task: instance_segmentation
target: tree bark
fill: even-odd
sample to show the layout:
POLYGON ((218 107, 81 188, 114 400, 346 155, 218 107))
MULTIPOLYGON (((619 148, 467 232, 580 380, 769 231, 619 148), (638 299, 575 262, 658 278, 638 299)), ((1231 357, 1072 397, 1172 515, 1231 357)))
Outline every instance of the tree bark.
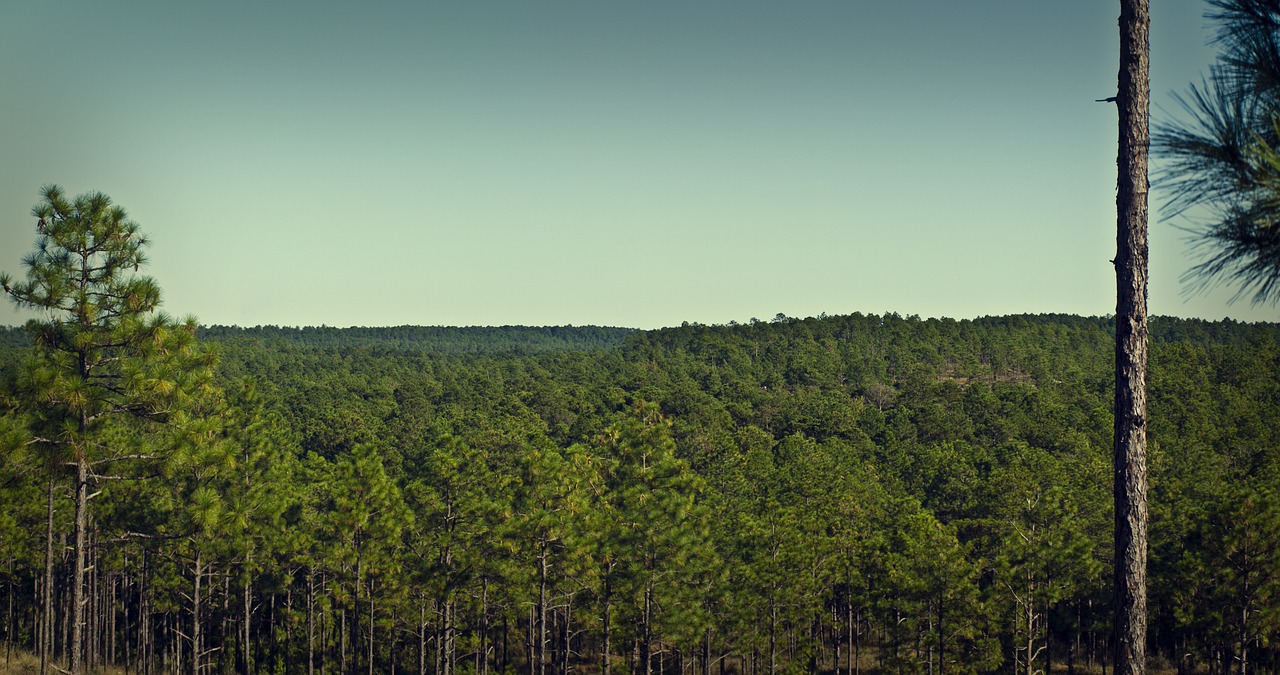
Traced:
POLYGON ((242 594, 242 655, 244 668, 243 672, 247 675, 253 672, 253 667, 251 651, 251 624, 252 602, 250 576, 246 574, 242 594))
POLYGON ((1145 673, 1147 528, 1146 425, 1147 305, 1147 161, 1149 146, 1149 0, 1121 0, 1119 85, 1117 96, 1119 119, 1117 211, 1118 215, 1117 254, 1114 262, 1117 282, 1114 450, 1115 549, 1114 592, 1115 618, 1115 675, 1135 675, 1145 673))
POLYGON ((40 637, 41 675, 48 675, 50 661, 52 654, 51 646, 54 628, 53 611, 53 588, 54 554, 53 538, 54 533, 55 479, 51 465, 48 493, 48 504, 46 542, 46 551, 43 594, 43 612, 40 623, 40 637))
POLYGON ((194 564, 194 571, 192 603, 192 621, 191 638, 192 650, 191 675, 200 675, 201 649, 201 579, 203 574, 202 553, 197 552, 194 564))
POLYGON ((73 586, 71 614, 70 671, 71 675, 80 675, 83 671, 82 655, 84 650, 84 595, 86 560, 85 537, 87 526, 88 492, 88 461, 85 448, 79 447, 77 451, 77 481, 74 543, 75 559, 72 582, 73 586))
POLYGON ((602 602, 603 608, 602 618, 603 636, 601 671, 602 675, 612 675, 610 654, 611 650, 611 618, 612 588, 611 579, 612 563, 605 563, 604 589, 602 602))
POLYGON ((539 583, 537 645, 535 651, 535 657, 537 664, 536 675, 545 675, 545 656, 544 651, 547 644, 547 628, 546 623, 547 601, 548 565, 547 559, 548 553, 548 542, 544 539, 541 545, 539 565, 540 574, 539 583))
POLYGON ((314 610, 315 602, 315 575, 314 568, 308 568, 307 582, 307 675, 315 675, 315 614, 314 610))
POLYGON ((645 590, 640 641, 640 658, 642 662, 640 666, 640 672, 644 675, 652 675, 652 663, 651 644, 652 640, 651 625, 651 612, 652 590, 648 586, 645 590))
POLYGON ((374 582, 371 576, 369 583, 369 617, 368 640, 368 671, 369 675, 373 675, 374 671, 374 642, 375 638, 374 621, 375 617, 374 582))

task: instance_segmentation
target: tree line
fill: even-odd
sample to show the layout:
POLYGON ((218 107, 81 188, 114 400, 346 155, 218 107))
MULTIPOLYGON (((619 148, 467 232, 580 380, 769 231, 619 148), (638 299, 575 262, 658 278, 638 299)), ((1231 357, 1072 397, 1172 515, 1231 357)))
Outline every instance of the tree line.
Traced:
MULTIPOLYGON (((520 356, 444 354, 395 346, 310 347, 283 340, 205 342, 219 360, 200 419, 152 428, 130 418, 103 429, 114 478, 97 482, 84 529, 83 652, 86 668, 113 662, 136 672, 526 672, 726 673, 912 671, 958 672, 1100 668, 1110 633, 1110 323, 1108 319, 1021 316, 962 321, 855 315, 634 332, 620 348, 520 356)), ((1152 469, 1151 644, 1154 656, 1186 670, 1276 669, 1280 572, 1275 418, 1280 400, 1275 325, 1165 319, 1153 321, 1151 404, 1152 469)), ((50 464, 20 403, 20 366, 6 383, 3 565, 7 644, 67 663, 73 628, 76 500, 74 466, 50 464), (44 593, 45 549, 54 550, 51 593, 44 593)))

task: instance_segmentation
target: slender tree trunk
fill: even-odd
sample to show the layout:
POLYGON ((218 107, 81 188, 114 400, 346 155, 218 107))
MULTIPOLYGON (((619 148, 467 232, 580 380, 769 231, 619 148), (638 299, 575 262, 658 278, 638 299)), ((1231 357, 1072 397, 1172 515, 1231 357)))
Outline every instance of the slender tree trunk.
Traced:
POLYGON ((938 671, 939 675, 944 675, 945 671, 945 635, 943 627, 944 597, 940 592, 938 601, 937 624, 937 629, 938 639, 937 643, 938 657, 938 671))
POLYGON ((561 665, 561 675, 569 675, 569 663, 571 632, 572 602, 572 596, 571 594, 565 604, 564 613, 562 646, 561 665))
POLYGON ((769 642, 769 649, 770 675, 775 674, 777 669, 776 648, 776 626, 777 608, 772 596, 770 602, 769 642))
MULTIPOLYGON (((286 587, 286 614, 284 644, 285 672, 293 672, 292 666, 293 652, 292 646, 293 642, 292 620, 293 614, 293 585, 292 582, 286 587)), ((321 669, 322 674, 324 670, 323 653, 322 652, 321 669)), ((273 597, 273 615, 274 613, 274 595, 273 597)))
POLYGON ((651 589, 645 588, 641 633, 638 637, 639 645, 639 657, 641 661, 639 669, 643 675, 652 675, 652 660, 651 647, 652 635, 650 630, 651 626, 651 589))
POLYGON ((1047 599, 1044 604, 1042 618, 1042 628, 1044 633, 1045 667, 1044 672, 1047 674, 1052 673, 1053 667, 1052 633, 1050 623, 1050 612, 1051 608, 1047 599))
POLYGON ((242 655, 245 675, 250 675, 253 671, 253 666, 251 654, 251 618, 252 584, 248 575, 246 575, 242 595, 242 617, 243 621, 242 630, 242 655))
POLYGON ((139 599, 139 616, 140 632, 137 652, 139 667, 143 675, 150 675, 155 647, 151 630, 147 588, 148 572, 146 551, 144 547, 142 555, 142 566, 138 591, 139 599))
POLYGON ((1025 675, 1034 675, 1035 645, 1036 641, 1035 624, 1035 606, 1034 602, 1035 592, 1035 584, 1033 575, 1028 575, 1028 582, 1025 606, 1026 610, 1026 627, 1027 633, 1025 675))
POLYGON ((527 625, 528 665, 530 675, 537 675, 536 668, 536 641, 535 630, 537 621, 536 618, 537 608, 532 606, 529 609, 529 615, 527 625))
POLYGON ((1240 632, 1239 638, 1240 650, 1239 671, 1240 675, 1247 675, 1248 669, 1248 625, 1249 605, 1248 598, 1249 594, 1248 589, 1248 571, 1245 571, 1244 590, 1242 600, 1240 632))
MULTIPOLYGON (((434 675, 445 675, 445 670, 447 662, 445 656, 446 648, 445 625, 446 621, 445 614, 445 603, 437 599, 435 602, 435 613, 437 622, 435 632, 435 666, 434 675)), ((534 663, 531 658, 530 663, 534 663)), ((532 649, 532 640, 530 643, 532 649)))
POLYGON ((1145 673, 1147 620, 1146 609, 1147 523, 1146 430, 1147 302, 1147 215, 1149 128, 1149 0, 1121 0, 1119 84, 1117 98, 1119 117, 1117 210, 1118 214, 1117 252, 1115 263, 1117 284, 1114 445, 1115 552, 1114 586, 1115 620, 1115 675, 1138 675, 1145 673))
POLYGON ((861 635, 860 627, 861 621, 861 610, 859 610, 855 616, 854 633, 854 651, 853 653, 854 663, 852 671, 855 675, 860 675, 861 671, 860 666, 860 657, 861 635))
POLYGON ((489 675, 489 578, 480 578, 480 655, 476 665, 476 672, 480 675, 489 675))
POLYGON ((43 613, 41 617, 40 636, 41 675, 48 675, 52 653, 51 646, 54 631, 53 608, 54 554, 54 526, 55 492, 56 483, 51 466, 51 472, 48 491, 48 501, 45 566, 43 596, 43 613))
POLYGON ((192 648, 191 675, 200 675, 201 649, 201 581, 203 573, 202 554, 198 552, 195 559, 192 604, 192 619, 191 640, 192 648))
POLYGON ((702 658, 702 675, 711 675, 711 629, 707 628, 704 635, 702 658))
POLYGON ((535 652, 535 657, 537 661, 537 675, 545 675, 545 657, 544 652, 547 642, 547 628, 546 624, 548 567, 547 557, 548 553, 548 543, 544 540, 541 547, 540 558, 540 569, 539 588, 537 644, 535 652))
POLYGON ((611 571, 612 563, 606 563, 604 584, 602 625, 603 639, 601 660, 602 659, 601 671, 602 675, 612 675, 610 654, 611 650, 611 606, 612 596, 611 571))
POLYGON ((314 675, 315 669, 314 659, 315 653, 315 618, 314 614, 315 598, 315 576, 313 568, 309 568, 307 578, 308 585, 307 592, 307 640, 308 644, 307 665, 307 671, 308 675, 314 675))
POLYGON ((451 593, 445 607, 445 656, 446 660, 445 665, 445 675, 456 675, 457 671, 456 664, 456 642, 454 634, 455 630, 455 613, 456 601, 451 593))
POLYGON ((73 586, 71 616, 70 669, 71 675, 81 675, 83 670, 84 634, 84 595, 86 560, 85 542, 86 538, 88 502, 88 461, 85 448, 77 447, 77 481, 74 543, 75 559, 72 581, 73 586))

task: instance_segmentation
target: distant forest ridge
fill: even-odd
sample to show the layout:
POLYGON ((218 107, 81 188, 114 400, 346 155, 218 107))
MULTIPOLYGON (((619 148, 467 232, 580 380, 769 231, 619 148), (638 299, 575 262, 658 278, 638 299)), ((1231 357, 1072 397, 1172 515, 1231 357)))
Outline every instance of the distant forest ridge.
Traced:
MULTIPOLYGON (((646 331, 634 328, 597 326, 465 326, 320 327, 262 326, 247 327, 216 325, 199 327, 200 339, 220 342, 247 341, 320 348, 369 347, 448 354, 525 354, 604 350, 624 346, 629 336, 646 335, 664 343, 680 334, 748 331, 760 324, 804 324, 821 332, 833 331, 847 335, 850 328, 871 331, 892 326, 903 327, 915 326, 927 331, 945 327, 962 328, 966 325, 984 331, 1054 325, 1075 330, 1101 330, 1114 335, 1114 317, 1087 317, 1065 314, 1028 314, 980 317, 976 319, 927 318, 890 313, 883 315, 854 314, 797 319, 779 314, 769 321, 707 325, 695 323, 646 331)), ((1229 319, 1217 321, 1158 316, 1149 318, 1151 339, 1158 343, 1184 342, 1232 345, 1254 344, 1265 335, 1280 342, 1280 322, 1240 322, 1229 319)), ((27 347, 30 340, 21 326, 0 326, 0 348, 27 347)))
POLYGON ((220 341, 249 340, 292 344, 311 347, 344 347, 367 346, 439 353, 510 353, 523 354, 607 349, 620 346, 635 329, 593 326, 548 326, 542 327, 520 326, 472 327, 433 326, 355 327, 346 328, 257 326, 250 328, 215 325, 200 328, 200 339, 220 341))

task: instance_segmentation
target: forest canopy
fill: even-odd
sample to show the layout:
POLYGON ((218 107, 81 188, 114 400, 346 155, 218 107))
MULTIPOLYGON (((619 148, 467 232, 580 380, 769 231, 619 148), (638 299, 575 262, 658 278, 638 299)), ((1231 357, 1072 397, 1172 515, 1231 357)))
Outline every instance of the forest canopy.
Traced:
MULTIPOLYGON (((1100 666, 1109 636, 1112 323, 1109 319, 1054 315, 959 320, 854 314, 642 331, 591 328, 527 329, 200 329, 202 348, 216 355, 221 402, 202 411, 204 434, 178 436, 125 423, 111 430, 161 461, 137 467, 131 480, 102 482, 89 531, 85 658, 159 672, 200 667, 241 671, 454 672, 763 673, 905 669, 967 672, 1100 666), (530 348, 532 336, 555 338, 555 348, 530 348)), ((1151 654, 1169 665, 1223 671, 1243 656, 1258 667, 1275 668, 1280 634, 1280 430, 1280 325, 1156 318, 1151 321, 1151 654)), ((48 506, 59 542, 71 532, 74 503, 63 468, 46 464, 27 442, 29 421, 15 394, 26 347, 13 330, 4 331, 0 562, 7 642, 37 652, 48 506)), ((55 555, 52 651, 64 660, 71 560, 55 555)))

